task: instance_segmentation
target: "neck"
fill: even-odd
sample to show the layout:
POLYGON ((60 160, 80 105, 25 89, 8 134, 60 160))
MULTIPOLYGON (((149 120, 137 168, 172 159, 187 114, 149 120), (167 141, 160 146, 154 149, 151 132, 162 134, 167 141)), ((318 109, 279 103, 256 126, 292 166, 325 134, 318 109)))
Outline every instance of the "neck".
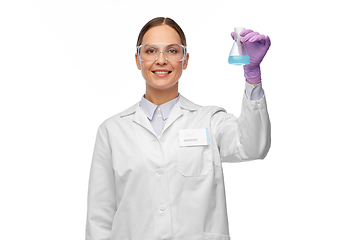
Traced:
POLYGON ((178 83, 176 83, 172 88, 161 90, 163 89, 156 89, 151 87, 147 85, 146 88, 145 99, 146 99, 158 106, 169 101, 178 97, 178 83))

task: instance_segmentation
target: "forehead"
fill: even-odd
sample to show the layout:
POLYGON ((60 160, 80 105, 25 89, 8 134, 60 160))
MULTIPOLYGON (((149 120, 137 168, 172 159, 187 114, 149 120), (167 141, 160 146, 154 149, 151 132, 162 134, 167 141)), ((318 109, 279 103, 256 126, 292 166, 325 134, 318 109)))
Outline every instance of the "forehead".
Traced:
POLYGON ((160 42, 174 43, 181 44, 181 40, 179 35, 174 29, 167 25, 160 25, 162 26, 157 26, 150 29, 146 32, 143 38, 142 43, 143 44, 149 43, 160 42))

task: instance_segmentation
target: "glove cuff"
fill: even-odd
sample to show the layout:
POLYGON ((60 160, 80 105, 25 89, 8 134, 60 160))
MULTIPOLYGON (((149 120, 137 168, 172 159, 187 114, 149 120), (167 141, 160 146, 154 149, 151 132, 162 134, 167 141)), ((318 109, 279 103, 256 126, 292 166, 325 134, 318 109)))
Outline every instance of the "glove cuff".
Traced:
POLYGON ((260 66, 254 67, 256 68, 252 67, 251 69, 246 65, 242 68, 244 68, 244 75, 247 81, 247 82, 252 83, 257 83, 261 82, 261 75, 260 66))

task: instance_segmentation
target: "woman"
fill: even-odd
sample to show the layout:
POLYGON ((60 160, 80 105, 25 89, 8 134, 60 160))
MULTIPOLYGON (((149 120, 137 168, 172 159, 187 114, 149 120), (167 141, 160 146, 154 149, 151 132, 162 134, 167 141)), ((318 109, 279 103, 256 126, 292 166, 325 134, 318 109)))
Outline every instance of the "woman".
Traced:
POLYGON ((270 123, 265 100, 260 81, 260 63, 270 45, 269 38, 249 30, 241 32, 248 47, 251 63, 244 68, 247 82, 240 118, 227 113, 223 108, 212 106, 203 107, 195 104, 178 93, 178 82, 183 70, 187 68, 189 56, 187 52, 185 35, 179 26, 169 18, 155 18, 146 24, 140 32, 137 44, 136 63, 146 82, 146 91, 141 101, 124 111, 106 120, 98 129, 90 176, 88 198, 88 209, 86 233, 86 240, 151 240, 155 239, 198 240, 203 239, 230 240, 229 233, 224 183, 223 179, 222 162, 238 162, 264 158, 270 147, 270 123))

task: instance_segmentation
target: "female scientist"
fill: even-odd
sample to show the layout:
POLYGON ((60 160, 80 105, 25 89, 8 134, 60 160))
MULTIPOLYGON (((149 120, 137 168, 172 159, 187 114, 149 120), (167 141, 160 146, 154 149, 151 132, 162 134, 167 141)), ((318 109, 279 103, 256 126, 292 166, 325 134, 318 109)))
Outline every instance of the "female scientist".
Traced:
POLYGON ((89 182, 86 230, 86 240, 230 240, 222 166, 222 162, 239 162, 265 158, 270 147, 270 124, 265 97, 261 86, 260 63, 271 44, 268 37, 249 30, 243 30, 240 34, 248 49, 251 63, 244 68, 246 83, 240 118, 228 113, 222 108, 214 106, 199 106, 178 93, 178 82, 183 71, 187 68, 189 56, 186 50, 186 39, 182 30, 171 18, 155 18, 147 23, 140 32, 137 43, 136 63, 146 82, 146 92, 138 103, 108 119, 99 126, 93 156, 89 182))

